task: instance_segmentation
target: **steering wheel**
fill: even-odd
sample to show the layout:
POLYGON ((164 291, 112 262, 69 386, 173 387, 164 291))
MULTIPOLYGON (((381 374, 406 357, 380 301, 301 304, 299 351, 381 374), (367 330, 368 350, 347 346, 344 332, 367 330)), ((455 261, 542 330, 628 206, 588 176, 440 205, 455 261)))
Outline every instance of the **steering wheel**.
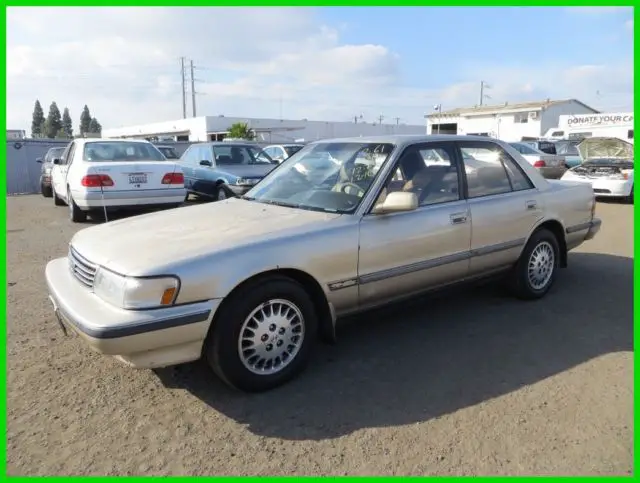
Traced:
POLYGON ((347 188, 354 188, 358 191, 356 196, 363 196, 365 192, 366 191, 359 186, 358 185, 351 182, 344 182, 340 188, 340 191, 346 194, 352 194, 347 192, 347 188))

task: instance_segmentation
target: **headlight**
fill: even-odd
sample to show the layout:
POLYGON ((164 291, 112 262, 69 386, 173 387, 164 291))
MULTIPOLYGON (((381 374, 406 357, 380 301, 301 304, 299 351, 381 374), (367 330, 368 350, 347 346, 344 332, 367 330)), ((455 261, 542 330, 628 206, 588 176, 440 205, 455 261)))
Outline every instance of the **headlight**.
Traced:
POLYGON ((251 186, 257 184, 257 183, 259 180, 258 179, 254 179, 238 178, 236 181, 236 185, 247 185, 251 186))
POLYGON ((94 278, 94 293, 106 302, 125 309, 148 309, 174 305, 179 289, 179 280, 175 277, 142 278, 122 276, 102 267, 99 267, 94 278))
POLYGON ((627 180, 629 179, 629 175, 626 173, 618 173, 620 174, 616 174, 609 176, 609 179, 614 180, 627 180))

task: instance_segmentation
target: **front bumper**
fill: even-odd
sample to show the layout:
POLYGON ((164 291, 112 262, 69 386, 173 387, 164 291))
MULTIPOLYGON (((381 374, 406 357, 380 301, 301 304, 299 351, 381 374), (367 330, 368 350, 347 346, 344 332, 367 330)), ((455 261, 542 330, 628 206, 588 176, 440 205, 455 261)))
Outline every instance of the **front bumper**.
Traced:
POLYGON ((593 189, 594 193, 597 197, 627 197, 632 193, 633 185, 633 180, 622 180, 593 178, 589 178, 573 175, 563 177, 563 179, 569 180, 591 185, 593 189))
POLYGON ((203 302, 150 310, 127 310, 116 307, 104 301, 78 282, 70 271, 68 259, 64 257, 49 262, 46 267, 45 276, 54 313, 63 327, 70 329, 86 341, 91 348, 100 353, 117 356, 122 361, 132 366, 140 368, 162 367, 200 359, 203 343, 209 328, 212 317, 220 302, 216 299, 203 302))
POLYGON ((227 186, 232 193, 236 196, 241 196, 245 194, 251 189, 252 189, 254 185, 232 185, 228 184, 227 186))

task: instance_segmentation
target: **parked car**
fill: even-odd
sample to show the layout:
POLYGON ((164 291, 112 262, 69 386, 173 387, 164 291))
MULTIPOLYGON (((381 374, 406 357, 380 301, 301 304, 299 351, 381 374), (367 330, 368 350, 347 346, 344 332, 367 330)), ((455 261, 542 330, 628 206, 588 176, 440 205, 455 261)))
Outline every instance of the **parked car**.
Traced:
POLYGON ((163 145, 156 145, 156 148, 164 155, 166 159, 170 160, 171 159, 179 159, 180 157, 177 152, 173 146, 163 145))
POLYGON ((272 159, 280 163, 303 148, 305 144, 282 144, 278 145, 271 145, 264 148, 263 151, 272 159))
POLYGON ((37 158, 36 162, 42 164, 39 182, 42 196, 52 198, 51 175, 51 171, 53 164, 53 159, 61 157, 66 147, 53 147, 48 150, 43 158, 37 158))
POLYGON ((178 163, 169 162, 153 144, 144 140, 110 140, 86 138, 73 140, 67 147, 60 158, 54 158, 51 173, 54 202, 56 206, 68 204, 71 222, 84 222, 89 213, 99 213, 135 207, 154 208, 176 207, 184 202, 186 195, 183 174, 178 163))
POLYGON ((316 339, 336 340, 336 318, 451 285, 490 276, 506 277, 514 294, 523 299, 541 299, 551 289, 560 268, 568 266, 568 252, 594 237, 600 228, 593 191, 588 184, 547 181, 509 145, 498 140, 476 136, 400 136, 396 135, 317 141, 290 157, 243 196, 94 226, 78 231, 71 241, 68 256, 51 261, 46 268, 46 280, 53 309, 62 327, 75 331, 96 351, 113 356, 135 368, 153 368, 183 363, 204 357, 214 372, 230 386, 249 392, 272 389, 297 375, 307 363, 316 339), (312 181, 294 167, 303 161, 313 171, 315 159, 322 160, 328 152, 341 163, 338 170, 312 181), (435 151, 450 163, 429 166, 425 161, 435 151), (465 175, 468 162, 476 164, 473 177, 465 175), (482 160, 464 154, 469 150, 482 155, 482 160), (380 166, 375 160, 380 153, 386 156, 380 166))
POLYGON ((579 141, 560 140, 560 141, 555 142, 556 148, 556 153, 559 155, 564 156, 565 160, 565 166, 569 169, 573 167, 577 166, 582 163, 582 159, 579 152, 577 148, 579 141))
POLYGON ((567 169, 565 165, 565 157, 554 154, 549 154, 533 147, 527 143, 521 142, 510 143, 512 147, 518 151, 531 165, 539 170, 543 177, 550 179, 559 179, 567 169))
POLYGON ((633 145, 621 139, 609 137, 591 137, 583 140, 577 147, 583 161, 581 165, 574 167, 566 172, 562 178, 563 180, 576 181, 591 185, 596 196, 601 197, 615 197, 624 198, 628 203, 633 203, 634 197, 634 152, 633 145))
POLYGON ((277 166, 277 163, 261 150, 259 146, 253 143, 233 142, 223 141, 219 142, 198 143, 191 145, 183 154, 179 161, 185 177, 185 186, 188 192, 217 201, 244 194, 268 173, 277 166))

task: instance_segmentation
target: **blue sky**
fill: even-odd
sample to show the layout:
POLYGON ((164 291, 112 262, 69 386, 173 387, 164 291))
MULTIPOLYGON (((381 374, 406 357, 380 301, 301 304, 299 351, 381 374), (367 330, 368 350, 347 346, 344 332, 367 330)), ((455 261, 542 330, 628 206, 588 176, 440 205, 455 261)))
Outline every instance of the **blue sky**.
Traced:
POLYGON ((197 114, 344 121, 360 115, 370 123, 381 115, 388 121, 399 118, 401 123, 420 124, 437 103, 445 109, 469 106, 478 103, 480 80, 488 83, 486 104, 568 98, 576 98, 600 110, 619 111, 633 109, 633 10, 629 7, 496 7, 474 8, 465 7, 233 8, 138 8, 92 7, 25 8, 9 7, 7 27, 7 121, 13 128, 28 128, 36 97, 46 107, 54 100, 62 107, 69 107, 74 121, 86 103, 105 128, 182 118, 180 56, 195 60, 197 114))
POLYGON ((404 84, 416 87, 435 84, 446 85, 467 80, 469 73, 477 64, 484 63, 516 66, 536 64, 542 59, 547 63, 571 65, 598 64, 612 62, 633 62, 633 39, 625 29, 625 23, 633 19, 633 8, 611 8, 505 7, 405 7, 355 8, 328 8, 320 10, 320 16, 327 24, 342 25, 341 37, 344 42, 353 44, 374 43, 385 45, 401 56, 401 76, 404 84))

